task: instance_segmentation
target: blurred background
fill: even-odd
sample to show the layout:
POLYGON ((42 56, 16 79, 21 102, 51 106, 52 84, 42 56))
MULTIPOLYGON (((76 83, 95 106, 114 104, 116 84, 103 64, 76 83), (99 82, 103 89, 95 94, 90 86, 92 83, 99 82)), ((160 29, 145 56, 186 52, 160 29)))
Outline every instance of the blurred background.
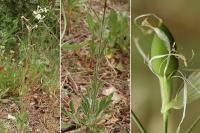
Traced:
MULTIPOLYGON (((134 18, 139 15, 147 13, 154 13, 163 19, 165 23, 172 33, 176 41, 179 53, 182 53, 188 59, 190 59, 192 55, 192 49, 195 54, 191 62, 188 63, 188 68, 195 69, 200 69, 200 5, 200 0, 169 0, 165 1, 157 0, 132 0, 132 21, 133 22, 134 18)), ((132 78, 131 82, 132 92, 131 100, 132 108, 140 119, 146 129, 147 129, 148 133, 162 133, 162 116, 160 112, 161 106, 161 102, 159 84, 158 80, 144 63, 143 59, 137 50, 136 51, 135 45, 132 40, 131 56, 132 65, 131 68, 131 74, 132 78)), ((186 116, 182 125, 180 133, 182 133, 188 129, 191 124, 200 113, 200 99, 187 106, 186 116)), ((132 39, 137 35, 141 40, 141 44, 147 53, 150 53, 150 47, 152 36, 146 36, 142 35, 138 29, 132 24, 132 39)), ((181 119, 182 115, 182 110, 173 110, 169 119, 169 133, 175 133, 177 127, 181 119)), ((174 84, 174 89, 178 88, 181 83, 181 81, 176 80, 174 84)), ((198 125, 192 133, 200 133, 200 125, 198 125)), ((132 123, 132 132, 139 133, 136 127, 132 123)), ((183 64, 180 64, 180 68, 183 68, 183 64)))

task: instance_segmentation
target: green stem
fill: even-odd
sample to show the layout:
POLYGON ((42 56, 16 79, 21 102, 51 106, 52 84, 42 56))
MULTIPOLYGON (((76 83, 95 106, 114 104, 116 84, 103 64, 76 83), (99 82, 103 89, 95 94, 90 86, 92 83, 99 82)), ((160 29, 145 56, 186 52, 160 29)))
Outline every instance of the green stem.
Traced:
POLYGON ((139 129, 141 133, 148 133, 146 131, 137 117, 135 113, 131 110, 131 117, 136 124, 139 129))
POLYGON ((164 133, 167 133, 168 131, 168 118, 169 114, 168 111, 164 113, 163 116, 163 122, 164 126, 163 124, 164 128, 164 133))
POLYGON ((163 114, 163 121, 164 133, 168 133, 168 125, 169 109, 167 107, 171 99, 172 87, 172 82, 171 78, 165 77, 165 76, 163 77, 159 77, 161 89, 162 105, 161 113, 163 114))
POLYGON ((98 94, 99 90, 100 85, 99 87, 98 74, 99 70, 103 55, 104 51, 105 44, 103 42, 103 38, 104 28, 106 13, 107 4, 107 0, 104 1, 104 6, 102 19, 101 23, 100 38, 100 43, 98 49, 98 51, 96 57, 96 64, 94 69, 93 78, 93 83, 92 83, 93 85, 92 90, 93 88, 92 92, 94 93, 90 94, 90 96, 92 100, 92 110, 95 110, 96 105, 97 101, 97 98, 96 98, 98 94))
POLYGON ((187 133, 192 133, 192 131, 196 125, 200 122, 200 116, 198 116, 198 118, 194 121, 190 127, 186 132, 187 133))

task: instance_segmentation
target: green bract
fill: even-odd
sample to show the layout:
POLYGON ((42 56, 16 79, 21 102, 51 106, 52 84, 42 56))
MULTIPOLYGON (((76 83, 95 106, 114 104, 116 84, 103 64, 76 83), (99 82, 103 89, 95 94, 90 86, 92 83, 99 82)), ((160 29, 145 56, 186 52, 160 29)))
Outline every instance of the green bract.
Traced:
POLYGON ((177 57, 173 54, 175 54, 175 51, 176 48, 174 39, 172 35, 166 26, 162 23, 161 22, 157 29, 161 32, 164 32, 161 34, 165 35, 161 37, 156 31, 156 35, 155 33, 152 43, 151 52, 151 58, 156 58, 152 60, 152 70, 159 76, 166 76, 173 75, 176 71, 177 70, 179 65, 177 57), (167 42, 166 40, 168 40, 168 44, 167 42), (174 50, 172 50, 173 48, 174 50))

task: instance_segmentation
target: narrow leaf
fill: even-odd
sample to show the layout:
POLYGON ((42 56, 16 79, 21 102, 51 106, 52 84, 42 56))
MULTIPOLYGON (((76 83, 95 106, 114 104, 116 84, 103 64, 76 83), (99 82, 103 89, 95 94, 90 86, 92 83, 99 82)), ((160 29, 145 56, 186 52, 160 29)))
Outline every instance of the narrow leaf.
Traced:
POLYGON ((97 115, 100 113, 109 106, 112 102, 113 93, 110 94, 110 95, 102 99, 99 104, 97 115))
POLYGON ((89 14, 88 16, 87 14, 87 21, 90 31, 94 30, 95 24, 94 18, 89 14))
POLYGON ((72 102, 71 100, 69 105, 71 113, 75 113, 75 110, 73 100, 72 102))
POLYGON ((82 108, 86 115, 88 113, 90 108, 90 104, 88 98, 85 97, 84 96, 81 104, 82 108))

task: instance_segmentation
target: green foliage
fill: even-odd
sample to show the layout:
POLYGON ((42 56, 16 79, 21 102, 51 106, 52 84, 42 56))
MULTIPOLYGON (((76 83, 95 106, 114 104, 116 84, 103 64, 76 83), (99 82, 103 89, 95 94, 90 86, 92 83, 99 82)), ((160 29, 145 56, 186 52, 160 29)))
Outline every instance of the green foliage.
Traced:
POLYGON ((7 133, 6 129, 2 120, 0 118, 0 132, 3 133, 7 133))
POLYGON ((77 18, 74 17, 76 13, 76 16, 80 16, 80 10, 83 5, 82 5, 84 1, 85 0, 62 0, 61 11, 62 9, 62 14, 64 21, 64 29, 62 33, 61 38, 63 38, 65 34, 66 30, 68 34, 69 33, 72 25, 72 21, 77 18))
POLYGON ((18 1, 12 0, 1 0, 0 3, 0 22, 1 20, 0 29, 0 42, 3 44, 11 45, 15 45, 17 42, 17 37, 16 33, 20 30, 22 25, 21 22, 21 16, 29 16, 32 14, 33 8, 34 10, 37 6, 35 5, 39 4, 38 2, 36 3, 30 0, 22 0, 18 1))
MULTIPOLYGON (((0 66, 0 99, 12 97, 15 99, 20 99, 19 108, 19 112, 15 113, 16 122, 15 124, 17 132, 21 133, 30 132, 29 125, 29 115, 26 108, 21 99, 29 93, 32 88, 37 87, 42 91, 46 91, 50 96, 55 96, 55 94, 58 94, 59 89, 59 74, 60 62, 59 58, 60 54, 59 37, 60 33, 59 28, 59 11, 55 8, 59 8, 58 1, 52 0, 41 0, 43 1, 35 0, 0 0, 0 66)), ((0 132, 2 132, 0 125, 0 132)))
POLYGON ((64 108, 62 108, 62 112, 73 120, 76 124, 81 125, 83 125, 87 127, 88 132, 98 132, 101 130, 102 132, 102 129, 97 127, 96 123, 101 120, 103 119, 103 115, 104 115, 103 111, 107 108, 109 107, 112 102, 112 98, 113 94, 110 94, 110 95, 101 99, 97 99, 97 97, 95 101, 95 106, 92 105, 93 100, 88 97, 89 96, 84 96, 82 99, 81 105, 78 107, 77 112, 74 107, 74 104, 71 100, 69 106, 70 107, 70 111, 67 112, 64 108), (83 113, 85 115, 79 115, 83 113))
POLYGON ((59 10, 57 13, 55 10, 56 6, 55 2, 43 1, 28 1, 30 0, 14 1, 11 0, 7 1, 1 1, 0 8, 0 20, 2 20, 0 26, 0 57, 1 65, 5 68, 0 73, 0 78, 1 80, 0 87, 1 92, 0 93, 1 98, 7 95, 8 93, 17 95, 26 94, 29 90, 29 88, 40 85, 41 89, 46 90, 48 93, 51 89, 54 93, 59 85, 59 49, 59 25, 58 21, 59 17, 59 10), (14 2, 14 5, 11 4, 14 2), (39 17, 38 19, 37 14, 39 17))
POLYGON ((122 51, 123 52, 127 54, 129 53, 130 36, 129 27, 129 19, 126 13, 121 12, 117 12, 113 10, 112 10, 108 16, 107 25, 109 26, 107 26, 109 30, 108 37, 109 47, 108 49, 112 48, 117 49, 121 49, 122 51))
MULTIPOLYGON (((33 11, 36 10, 38 5, 43 6, 41 7, 46 6, 50 7, 54 4, 50 5, 49 6, 49 1, 45 0, 46 1, 30 0, 22 0, 18 1, 12 0, 1 0, 0 3, 0 22, 1 20, 0 29, 0 41, 2 44, 11 45, 15 45, 19 42, 18 40, 19 36, 21 33, 22 28, 24 25, 21 20, 22 15, 23 16, 28 17, 29 20, 31 15, 32 16, 33 11)), ((54 20, 58 17, 55 17, 54 11, 51 10, 47 15, 46 18, 48 18, 48 26, 54 28, 55 31, 55 25, 57 20, 54 20)), ((60 29, 57 27, 56 27, 56 28, 60 29)))
POLYGON ((13 70, 14 67, 8 67, 2 72, 0 72, 0 82, 1 80, 0 87, 0 99, 4 97, 9 95, 10 96, 18 94, 18 90, 21 86, 23 83, 23 78, 21 77, 24 77, 23 72, 23 70, 13 70))
MULTIPOLYGON (((103 42, 107 44, 105 52, 105 55, 112 55, 116 52, 114 51, 121 50, 123 53, 128 54, 129 52, 130 34, 129 29, 128 16, 124 13, 118 12, 113 10, 106 16, 105 21, 103 35, 103 42)), ((94 17, 90 14, 88 14, 87 17, 87 21, 88 27, 90 31, 92 34, 92 38, 90 44, 90 48, 92 56, 93 55, 96 53, 98 48, 97 44, 99 44, 94 40, 98 40, 98 39, 101 35, 100 36, 101 30, 101 21, 98 19, 94 17)))
MULTIPOLYGON (((115 51, 119 50, 127 54, 129 53, 129 29, 128 16, 124 13, 117 12, 112 9, 107 16, 107 12, 103 13, 101 20, 97 13, 91 7, 88 8, 93 12, 87 13, 86 18, 87 25, 89 30, 91 34, 91 38, 90 38, 79 44, 62 44, 64 49, 74 51, 72 50, 80 49, 89 45, 90 55, 96 58, 96 64, 94 70, 92 82, 86 93, 82 98, 82 100, 77 110, 76 110, 72 101, 69 104, 70 111, 65 110, 63 106, 62 110, 63 114, 67 116, 72 120, 79 126, 87 126, 87 132, 97 133, 105 132, 104 129, 98 127, 97 123, 104 118, 104 114, 106 109, 111 105, 112 101, 113 94, 99 99, 99 94, 100 90, 103 86, 102 82, 99 79, 98 74, 101 64, 102 59, 109 54, 115 54, 115 51)), ((68 23, 69 25, 70 14, 68 14, 68 23)), ((104 11, 106 10, 106 5, 104 5, 104 11)), ((67 12, 69 13, 69 7, 67 12)))
POLYGON ((100 32, 101 26, 99 21, 95 20, 95 18, 90 14, 88 14, 87 17, 87 21, 88 27, 94 38, 95 37, 96 38, 100 36, 100 32))
POLYGON ((30 130, 29 127, 29 119, 27 111, 27 109, 23 103, 24 102, 20 101, 19 105, 20 109, 20 112, 16 113, 15 117, 16 119, 16 123, 17 131, 20 133, 24 133, 29 131, 30 130))
POLYGON ((72 12, 80 12, 80 8, 82 3, 84 0, 66 0, 67 7, 66 7, 69 12, 67 13, 72 12))
POLYGON ((87 17, 87 22, 89 30, 92 34, 92 38, 89 42, 90 51, 91 55, 96 55, 94 54, 98 53, 98 42, 94 41, 96 40, 100 37, 101 23, 99 21, 95 20, 93 16, 90 14, 88 14, 87 17))
MULTIPOLYGON (((82 100, 77 110, 76 111, 74 105, 73 101, 70 101, 69 106, 69 111, 66 111, 64 107, 62 108, 62 112, 67 116, 71 118, 77 125, 81 126, 85 126, 87 127, 87 131, 92 133, 93 132, 102 132, 103 129, 99 128, 96 124, 101 120, 103 119, 104 114, 104 110, 108 108, 112 102, 113 93, 108 96, 101 98, 97 98, 97 96, 99 88, 92 88, 88 89, 88 95, 83 96, 82 99, 82 100)), ((97 85, 98 83, 94 84, 97 85)), ((99 85, 98 87, 100 87, 99 85)))

